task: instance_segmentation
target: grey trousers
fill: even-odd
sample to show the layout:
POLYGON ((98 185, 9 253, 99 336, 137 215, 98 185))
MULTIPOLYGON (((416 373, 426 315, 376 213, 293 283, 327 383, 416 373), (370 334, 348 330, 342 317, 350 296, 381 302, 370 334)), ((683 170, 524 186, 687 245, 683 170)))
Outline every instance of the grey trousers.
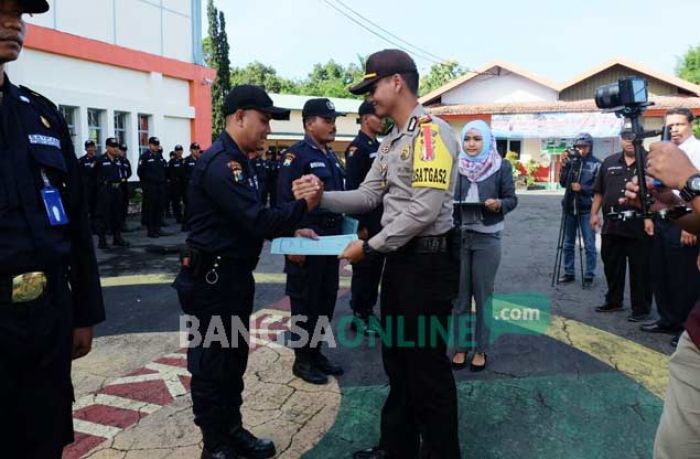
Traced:
MULTIPOLYGON (((459 291, 455 306, 455 322, 458 327, 471 322, 471 331, 470 338, 466 341, 471 345, 466 345, 458 339, 455 347, 458 352, 466 352, 472 348, 477 352, 486 352, 488 348, 490 331, 486 315, 493 308, 487 307, 492 300, 495 278, 501 258, 501 232, 492 234, 480 233, 462 229, 462 246, 459 291), (475 317, 472 311, 472 298, 476 306, 475 317)), ((458 330, 456 337, 467 335, 458 330)))

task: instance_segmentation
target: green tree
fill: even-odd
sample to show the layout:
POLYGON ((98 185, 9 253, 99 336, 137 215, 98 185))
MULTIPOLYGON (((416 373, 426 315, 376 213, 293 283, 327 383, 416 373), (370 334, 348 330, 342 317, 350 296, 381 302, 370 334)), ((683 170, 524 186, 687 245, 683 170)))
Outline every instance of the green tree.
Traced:
POLYGON ((212 88, 212 118, 213 128, 212 137, 216 138, 220 132, 224 129, 225 123, 225 118, 222 111, 225 98, 231 87, 231 68, 229 54, 230 50, 227 37, 225 17, 223 12, 219 12, 215 7, 212 0, 208 1, 207 11, 209 26, 208 34, 209 48, 204 50, 208 56, 208 65, 217 70, 217 76, 212 88))
POLYGON ((241 84, 253 84, 261 86, 267 91, 273 93, 278 93, 295 94, 299 92, 298 84, 294 80, 289 80, 279 76, 275 68, 256 61, 255 61, 242 68, 233 68, 231 72, 231 86, 235 86, 241 84))
POLYGON ((700 45, 689 48, 679 64, 677 70, 677 75, 682 78, 695 84, 700 84, 700 45))
POLYGON ((420 85, 420 94, 424 95, 465 74, 467 70, 460 66, 458 62, 452 60, 432 65, 428 74, 421 78, 420 85))
MULTIPOLYGON (((299 86, 299 94, 312 96, 323 97, 360 98, 362 96, 354 96, 348 91, 348 87, 361 79, 364 73, 363 66, 356 63, 351 63, 346 66, 336 63, 333 59, 324 64, 321 63, 315 64, 308 76, 299 86)), ((364 59, 358 57, 362 62, 364 59)))

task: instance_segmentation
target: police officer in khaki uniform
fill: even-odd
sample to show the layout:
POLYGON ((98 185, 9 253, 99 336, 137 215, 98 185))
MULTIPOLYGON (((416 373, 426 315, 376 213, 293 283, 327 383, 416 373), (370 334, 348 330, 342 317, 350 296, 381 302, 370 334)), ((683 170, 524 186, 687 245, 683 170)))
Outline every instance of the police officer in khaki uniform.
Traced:
MULTIPOLYGON (((355 94, 368 93, 378 116, 390 116, 397 125, 382 141, 378 154, 366 178, 357 190, 323 193, 321 207, 332 212, 358 214, 365 213, 384 203, 381 231, 367 241, 358 240, 348 245, 341 257, 355 263, 379 253, 387 255, 381 290, 381 321, 385 330, 392 324, 391 340, 382 347, 384 367, 389 379, 390 391, 382 411, 380 444, 376 447, 354 453, 355 459, 434 457, 444 459, 458 459, 460 455, 457 426, 457 401, 455 383, 446 350, 447 343, 438 336, 437 342, 420 345, 397 345, 399 341, 418 343, 417 336, 430 336, 430 322, 447 328, 452 302, 457 293, 459 269, 458 262, 449 249, 452 229, 452 198, 456 171, 455 162, 459 149, 456 137, 446 122, 428 115, 417 99, 418 74, 414 61, 404 51, 384 50, 369 56, 363 81, 349 90, 355 94)), ((303 197, 323 188, 319 180, 309 174, 294 182, 295 197, 303 197)))

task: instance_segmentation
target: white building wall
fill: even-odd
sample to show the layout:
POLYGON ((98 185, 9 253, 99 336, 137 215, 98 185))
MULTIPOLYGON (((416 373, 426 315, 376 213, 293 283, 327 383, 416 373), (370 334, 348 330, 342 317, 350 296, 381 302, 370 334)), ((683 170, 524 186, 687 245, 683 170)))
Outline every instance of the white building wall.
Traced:
POLYGON ((195 32, 201 31, 201 17, 193 17, 193 11, 201 11, 201 0, 48 0, 51 8, 48 13, 29 17, 28 22, 34 24, 91 39, 191 63, 195 61, 195 54, 201 56, 199 49, 201 40, 195 32))
POLYGON ((492 103, 504 103, 550 101, 558 101, 558 93, 554 90, 514 73, 504 74, 499 76, 484 74, 475 77, 465 83, 442 95, 442 103, 446 105, 492 103))
POLYGON ((187 81, 166 77, 159 73, 148 73, 84 61, 25 48, 19 61, 7 65, 8 75, 14 83, 28 86, 47 97, 57 104, 77 108, 75 146, 79 157, 83 149, 83 143, 88 137, 88 108, 103 110, 101 121, 105 138, 114 135, 114 111, 128 113, 127 143, 129 147, 129 158, 134 165, 138 160, 138 114, 151 115, 150 136, 159 136, 166 154, 177 144, 189 146, 191 139, 190 121, 195 117, 195 109, 189 105, 189 85, 187 81))

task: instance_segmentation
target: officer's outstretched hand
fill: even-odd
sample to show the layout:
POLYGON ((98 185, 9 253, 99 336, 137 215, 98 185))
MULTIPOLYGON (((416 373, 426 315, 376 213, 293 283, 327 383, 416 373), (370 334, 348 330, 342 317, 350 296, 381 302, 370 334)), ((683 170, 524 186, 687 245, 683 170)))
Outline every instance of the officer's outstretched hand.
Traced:
POLYGON ((296 238, 297 237, 304 237, 309 238, 314 240, 318 240, 319 238, 318 234, 312 229, 308 228, 304 228, 302 229, 296 230, 294 234, 296 238))
POLYGON ((93 338, 93 331, 92 327, 74 328, 73 335, 73 342, 72 359, 74 360, 85 356, 90 352, 93 338))
POLYGON ((364 258, 364 252, 363 247, 364 241, 360 240, 356 240, 348 244, 344 250, 338 258, 347 260, 352 264, 356 263, 360 261, 364 258))

